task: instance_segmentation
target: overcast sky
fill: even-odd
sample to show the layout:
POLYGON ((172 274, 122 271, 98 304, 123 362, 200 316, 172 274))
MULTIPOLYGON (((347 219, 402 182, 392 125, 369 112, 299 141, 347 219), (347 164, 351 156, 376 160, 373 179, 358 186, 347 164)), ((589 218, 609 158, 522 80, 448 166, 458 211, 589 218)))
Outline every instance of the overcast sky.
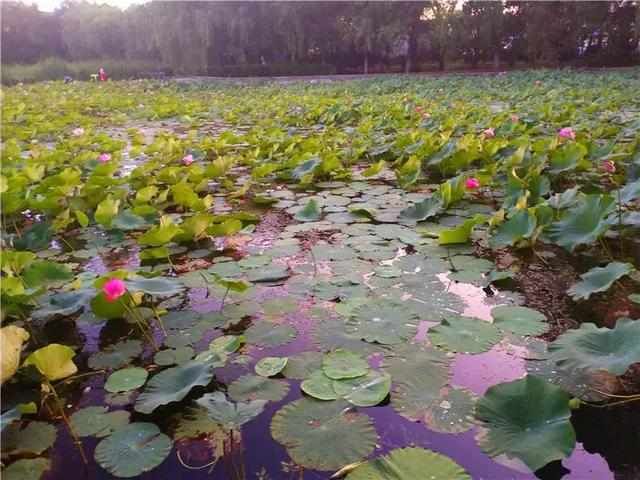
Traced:
MULTIPOLYGON (((59 7, 63 0, 23 0, 23 3, 32 4, 36 4, 41 11, 46 11, 50 12, 59 7)), ((143 3, 143 0, 88 0, 92 2, 90 3, 107 4, 112 5, 124 9, 128 7, 129 5, 137 3, 143 3)))

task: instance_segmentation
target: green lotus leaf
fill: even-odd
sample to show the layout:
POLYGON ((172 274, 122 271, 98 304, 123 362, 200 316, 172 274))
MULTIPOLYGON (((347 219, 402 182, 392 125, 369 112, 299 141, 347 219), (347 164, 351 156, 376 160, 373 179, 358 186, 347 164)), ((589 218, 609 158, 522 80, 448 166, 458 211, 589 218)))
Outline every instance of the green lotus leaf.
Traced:
POLYGON ((620 189, 620 201, 624 204, 628 204, 640 197, 640 179, 638 179, 633 182, 629 182, 620 189))
POLYGON ((91 406, 76 411, 70 418, 71 425, 78 436, 83 437, 94 436, 98 438, 108 436, 115 430, 129 423, 130 413, 124 410, 119 410, 108 412, 107 408, 102 406, 91 406))
POLYGON ((555 174, 575 169, 585 157, 587 155, 588 151, 586 147, 580 143, 576 142, 571 142, 564 145, 553 152, 550 157, 551 172, 555 174))
POLYGON ((580 328, 567 331, 549 345, 549 353, 558 366, 563 369, 604 370, 615 375, 623 375, 630 365, 640 361, 640 323, 627 318, 617 319, 614 329, 598 328, 594 323, 582 323, 580 328))
POLYGON ((259 375, 265 377, 270 377, 280 374, 287 365, 288 361, 288 357, 264 357, 257 362, 254 368, 255 372, 259 375))
POLYGON ((450 351, 464 353, 480 353, 488 350, 502 339, 502 335, 496 326, 480 319, 464 317, 447 317, 440 324, 430 328, 428 334, 432 344, 446 349, 450 351))
POLYGON ((400 213, 401 218, 412 220, 418 222, 426 220, 431 217, 435 216, 442 212, 443 208, 443 201, 439 195, 433 195, 404 209, 400 213))
POLYGON ((368 342, 386 345, 401 343, 413 337, 417 330, 418 314, 409 307, 406 303, 387 299, 380 301, 367 303, 355 308, 351 316, 346 323, 348 332, 358 336, 368 342))
POLYGON ((586 300, 594 293, 605 292, 612 286, 614 282, 634 271, 634 267, 631 263, 611 262, 604 267, 595 267, 580 276, 581 280, 575 284, 568 290, 568 294, 575 300, 586 300))
POLYGON ((289 379, 302 380, 306 378, 317 370, 321 369, 323 355, 321 352, 309 351, 288 357, 286 366, 282 372, 283 376, 289 379))
POLYGON ((379 160, 379 161, 372 164, 364 170, 362 171, 362 175, 365 177, 372 177, 379 174, 384 168, 386 166, 386 162, 383 160, 379 160))
POLYGON ((333 380, 333 389, 338 396, 343 398, 352 404, 361 407, 365 407, 374 406, 382 402, 389 394, 391 386, 391 376, 387 373, 370 370, 366 375, 351 379, 333 380))
POLYGON ((27 288, 36 288, 53 282, 70 280, 73 276, 68 266, 50 261, 36 261, 32 263, 23 271, 21 276, 24 283, 27 288))
POLYGON ((490 241, 492 247, 512 246, 521 240, 530 238, 535 233, 537 222, 536 216, 527 209, 523 209, 517 211, 514 215, 501 225, 494 231, 490 241))
POLYGON ((94 294, 93 289, 83 289, 78 291, 66 292, 62 292, 47 296, 39 300, 41 307, 31 313, 35 317, 45 319, 58 315, 65 316, 69 316, 86 307, 89 303, 94 294))
POLYGON ((344 350, 336 350, 326 354, 323 359, 322 365, 322 369, 325 375, 330 378, 335 380, 355 378, 365 375, 369 370, 369 365, 366 359, 355 353, 344 350))
POLYGON ((289 278, 292 275, 287 267, 276 265, 271 265, 265 267, 257 268, 250 270, 247 275, 249 281, 257 283, 276 282, 289 278))
POLYGON ((134 213, 130 210, 124 210, 112 219, 111 227, 121 230, 129 231, 136 230, 140 230, 148 226, 147 221, 142 217, 134 213))
POLYGON ((439 397, 432 402, 424 411, 420 419, 431 430, 442 433, 460 433, 469 430, 474 424, 473 414, 476 400, 475 396, 470 392, 464 389, 446 387, 441 389, 439 397))
POLYGON ((75 355, 74 350, 67 346, 53 343, 39 349, 30 354, 25 361, 23 366, 33 365, 48 381, 53 381, 65 378, 70 376, 77 372, 77 368, 72 359, 75 355))
POLYGON ((137 239, 138 243, 141 245, 153 247, 160 247, 170 242, 174 237, 182 232, 181 228, 174 224, 173 224, 169 216, 163 216, 160 220, 159 225, 152 227, 137 239))
POLYGON ((526 307, 516 306, 500 306, 492 309, 491 314, 493 318, 495 326, 504 331, 507 331, 517 335, 528 336, 537 336, 543 334, 548 328, 548 324, 545 315, 535 310, 526 307))
POLYGON ((228 387, 228 396, 233 400, 237 402, 242 402, 256 400, 263 400, 276 402, 281 400, 288 394, 289 386, 287 382, 280 380, 271 379, 255 375, 248 374, 240 377, 231 383, 228 387))
POLYGON ((56 439, 57 431, 55 426, 45 422, 33 421, 24 426, 21 422, 13 422, 2 430, 2 453, 13 455, 39 455, 52 447, 56 439))
POLYGON ((207 228, 206 232, 210 235, 217 237, 225 237, 233 235, 238 232, 242 229, 243 225, 241 221, 237 219, 229 219, 219 223, 215 223, 207 228))
POLYGON ((520 459, 534 472, 554 460, 560 460, 570 455, 575 445, 576 440, 575 433, 570 421, 571 412, 569 406, 570 396, 560 388, 536 376, 528 375, 525 378, 511 382, 504 383, 491 387, 477 403, 475 417, 484 424, 486 431, 481 433, 478 439, 481 448, 489 455, 493 457, 503 454, 520 459))
POLYGON ((312 373, 301 384, 302 391, 308 395, 319 400, 335 400, 339 397, 336 393, 333 387, 333 380, 325 375, 321 369, 312 373))
POLYGON ((94 215, 95 221, 101 225, 105 227, 110 227, 113 219, 118 215, 119 208, 120 204, 120 200, 115 199, 110 195, 98 204, 94 215))
POLYGON ((33 252, 37 252, 48 248, 51 242, 52 234, 51 224, 46 222, 39 222, 32 225, 23 231, 21 235, 14 240, 13 245, 16 250, 28 250, 33 252))
POLYGON ((149 373, 144 368, 136 367, 130 367, 113 372, 108 378, 104 386, 105 390, 112 393, 123 392, 134 390, 142 386, 146 381, 149 373))
POLYGON ((103 351, 94 353, 88 360, 88 364, 91 369, 118 369, 124 367, 133 359, 142 353, 142 343, 137 340, 126 340, 107 347, 103 351))
POLYGON ((294 215, 295 219, 302 222, 312 222, 316 221, 320 219, 322 214, 321 210, 316 200, 310 199, 306 205, 294 215))
POLYGON ((123 478, 136 477, 155 468, 163 462, 172 450, 172 440, 160 431, 157 426, 151 423, 142 423, 138 422, 127 425, 115 431, 96 446, 94 457, 97 463, 108 472, 116 477, 123 478))
POLYGON ((32 459, 21 459, 14 462, 2 470, 2 476, 4 480, 39 480, 51 467, 51 463, 49 459, 43 458, 34 458, 32 459))
POLYGON ((314 170, 321 164, 321 159, 317 157, 313 157, 305 161, 300 164, 292 171, 292 175, 295 179, 299 180, 308 175, 314 172, 314 170))
POLYGON ((467 243, 471 237, 473 229, 478 225, 486 222, 488 216, 480 214, 476 214, 471 218, 465 221, 460 225, 450 229, 444 230, 439 233, 438 240, 439 245, 445 245, 467 243))
POLYGON ((106 319, 110 319, 123 318, 127 313, 126 302, 130 302, 127 297, 123 296, 112 302, 107 301, 104 292, 101 292, 91 300, 90 304, 92 312, 98 317, 106 319))
POLYGON ((245 341, 245 337, 241 335, 224 335, 213 340, 209 345, 209 350, 220 353, 224 354, 228 354, 236 352, 242 345, 245 341))
POLYGON ((435 385, 435 389, 441 388, 448 382, 450 365, 452 360, 444 351, 432 347, 420 346, 416 344, 402 344, 404 345, 394 346, 391 356, 388 356, 383 364, 385 371, 391 374, 394 384, 420 384, 423 380, 427 383, 427 387, 435 385))
POLYGON ((372 344, 362 341, 357 333, 351 333, 347 332, 345 322, 341 320, 325 320, 327 321, 317 323, 314 327, 312 333, 314 344, 318 346, 322 351, 329 351, 341 349, 362 353, 370 353, 376 350, 376 347, 372 344))
POLYGON ((156 365, 163 366, 180 365, 189 361, 193 358, 195 353, 192 347, 188 346, 179 346, 181 347, 171 348, 160 350, 155 354, 153 360, 156 365))
POLYGON ((233 403, 228 401, 223 392, 215 392, 204 395, 195 402, 206 410, 210 418, 224 426, 226 430, 235 429, 252 420, 262 412, 267 402, 266 400, 255 400, 244 403, 244 402, 233 403))
POLYGON ((471 480, 471 478, 461 466, 446 456, 426 449, 415 447, 392 449, 388 454, 371 460, 356 468, 347 476, 345 480, 416 480, 422 478, 436 480, 471 480))
POLYGON ((140 291, 153 296, 171 296, 179 293, 183 291, 184 287, 180 282, 174 279, 157 277, 159 278, 154 278, 130 280, 126 282, 128 289, 132 291, 140 291))
POLYGON ((551 224, 548 228, 549 238, 555 243, 570 251, 581 245, 588 245, 598 240, 609 227, 608 215, 615 209, 615 199, 609 195, 600 195, 590 194, 580 199, 579 203, 564 214, 560 220, 551 224))
POLYGON ((275 413, 271 422, 271 434, 276 441, 285 446, 290 456, 295 463, 306 468, 324 471, 331 471, 361 460, 373 452, 377 438, 372 422, 367 416, 349 410, 345 401, 326 402, 305 398, 287 404, 275 413))
POLYGON ((152 377, 147 384, 145 389, 137 399, 135 406, 136 411, 147 414, 151 413, 160 406, 182 400, 195 386, 205 386, 210 383, 213 377, 213 365, 207 362, 191 361, 185 364, 165 370, 152 377))
POLYGON ((271 347, 283 345, 290 342, 295 338, 297 333, 295 329, 288 325, 279 325, 265 321, 261 321, 248 328, 245 332, 245 336, 247 343, 260 346, 271 347))

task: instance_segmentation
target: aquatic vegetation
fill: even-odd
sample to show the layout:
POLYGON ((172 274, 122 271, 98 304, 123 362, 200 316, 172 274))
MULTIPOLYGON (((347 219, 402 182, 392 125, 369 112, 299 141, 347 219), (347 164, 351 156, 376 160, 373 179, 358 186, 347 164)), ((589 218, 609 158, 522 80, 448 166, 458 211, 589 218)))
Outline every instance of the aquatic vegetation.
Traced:
POLYGON ((638 361, 638 238, 640 197, 637 69, 599 74, 541 71, 489 77, 407 78, 291 85, 184 85, 152 82, 52 83, 12 87, 3 92, 1 199, 2 205, 2 437, 3 475, 35 479, 77 467, 91 441, 99 442, 87 465, 121 478, 149 473, 168 478, 203 465, 217 478, 283 477, 307 469, 315 476, 338 472, 350 478, 413 478, 428 470, 434 478, 509 477, 516 471, 499 463, 505 455, 532 472, 555 460, 580 463, 569 405, 636 400, 635 392, 616 390, 638 361), (472 430, 449 447, 443 437, 472 430), (78 450, 66 451, 70 436, 78 450))

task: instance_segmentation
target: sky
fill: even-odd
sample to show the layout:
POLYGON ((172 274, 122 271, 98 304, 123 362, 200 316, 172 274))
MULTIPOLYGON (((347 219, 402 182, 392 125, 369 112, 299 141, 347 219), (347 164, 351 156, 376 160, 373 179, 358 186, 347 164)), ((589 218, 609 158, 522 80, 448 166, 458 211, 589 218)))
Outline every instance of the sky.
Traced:
MULTIPOLYGON (((63 0, 21 0, 27 4, 34 4, 38 6, 39 10, 44 11, 50 12, 54 10, 60 6, 63 0)), ((133 4, 143 3, 143 0, 89 0, 91 3, 106 4, 112 5, 124 9, 133 4)))

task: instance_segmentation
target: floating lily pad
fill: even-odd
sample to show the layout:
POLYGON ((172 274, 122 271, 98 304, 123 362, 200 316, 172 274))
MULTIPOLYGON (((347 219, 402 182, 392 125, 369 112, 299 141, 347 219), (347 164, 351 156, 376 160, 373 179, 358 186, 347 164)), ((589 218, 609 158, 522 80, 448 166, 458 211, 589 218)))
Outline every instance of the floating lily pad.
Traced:
POLYGON ((276 282, 287 279, 291 274, 287 267, 276 265, 271 265, 269 266, 261 267, 250 270, 247 275, 248 280, 252 282, 259 283, 276 282))
POLYGON ((282 400, 287 394, 289 390, 289 386, 287 382, 280 380, 271 379, 255 375, 245 375, 240 377, 229 385, 228 390, 228 396, 233 400, 239 402, 258 400, 274 401, 276 402, 282 400))
POLYGON ((313 199, 310 199, 305 206, 294 215, 294 218, 299 221, 306 222, 311 222, 319 220, 322 214, 322 213, 317 201, 313 199))
POLYGON ((179 365, 187 362, 192 359, 195 353, 193 349, 189 346, 184 346, 182 347, 165 349, 157 352, 154 356, 154 363, 161 366, 179 365))
POLYGON ((483 423, 487 430, 481 433, 478 438, 481 448, 489 455, 493 457, 503 454, 520 459, 534 472, 554 460, 560 460, 570 455, 575 445, 576 439, 570 420, 571 412, 569 406, 570 396, 558 387, 535 376, 529 375, 522 379, 497 385, 490 388, 476 405, 475 417, 483 423))
POLYGON ((319 400, 336 400, 338 396, 333 387, 333 380, 325 375, 322 370, 319 370, 314 372, 306 379, 301 384, 301 388, 303 392, 310 396, 319 400))
POLYGON ((473 414, 476 400, 473 394, 465 389, 453 388, 448 387, 441 390, 439 396, 424 412, 422 419, 421 419, 430 430, 443 433, 460 433, 468 430, 473 426, 474 422, 473 414))
POLYGON ((394 347, 391 358, 385 358, 384 369, 391 374, 394 384, 418 384, 424 379, 428 379, 428 385, 434 385, 438 388, 442 387, 449 381, 449 370, 451 362, 451 357, 441 350, 435 348, 413 344, 406 344, 394 347))
POLYGON ((171 368, 161 372, 154 376, 147 384, 145 389, 137 399, 135 406, 135 410, 139 412, 148 414, 153 412, 157 407, 182 400, 194 387, 207 385, 213 377, 213 364, 205 362, 192 361, 183 365, 171 368))
POLYGON ((214 436, 221 431, 226 437, 227 433, 223 430, 223 426, 209 416, 207 409, 198 405, 176 414, 171 418, 172 432, 174 440, 189 439, 196 438, 205 435, 208 437, 214 436))
POLYGON ((172 442, 170 438, 161 432, 156 425, 149 423, 132 423, 117 430, 108 437, 102 440, 96 447, 94 454, 95 460, 100 466, 113 475, 120 478, 131 478, 152 470, 162 463, 169 454, 172 448, 172 442))
POLYGON ((91 406, 76 411, 70 418, 71 423, 77 435, 81 437, 93 436, 98 438, 108 436, 115 430, 129 423, 130 413, 124 410, 117 410, 109 413, 107 407, 98 406, 91 406))
POLYGON ((377 437, 373 424, 367 416, 349 410, 346 403, 341 401, 327 402, 305 398, 285 405, 273 416, 271 424, 271 434, 274 439, 286 447, 287 451, 294 462, 306 468, 324 471, 332 471, 361 460, 373 452, 377 437))
POLYGON ((422 448, 412 447, 391 450, 387 455, 371 460, 362 465, 355 468, 345 479, 350 480, 415 480, 419 479, 444 480, 471 480, 471 478, 462 467, 448 457, 422 448))
POLYGON ((480 319, 463 317, 449 317, 442 320, 441 324, 431 328, 428 333, 429 337, 434 345, 444 348, 450 351, 464 353, 478 353, 485 352, 501 340, 502 336, 499 330, 493 325, 480 319))
POLYGON ((108 378, 104 387, 106 391, 113 393, 120 392, 124 392, 136 389, 144 385, 148 376, 148 373, 145 369, 137 367, 132 367, 113 372, 108 378))
POLYGON ((362 305, 354 309, 352 315, 347 321, 347 331, 358 335, 367 342, 378 343, 387 345, 401 343, 413 337, 417 330, 418 314, 410 308, 405 303, 391 300, 381 300, 362 305))
POLYGON ((52 343, 35 351, 28 356, 24 363, 24 366, 33 365, 48 381, 53 381, 65 378, 77 372, 77 368, 72 359, 75 355, 75 351, 68 346, 52 343))
POLYGON ((250 421, 262 412, 267 402, 266 400, 255 400, 247 402, 239 402, 233 403, 228 401, 223 392, 215 392, 207 394, 196 400, 196 403, 207 410, 209 417, 223 425, 227 429, 236 429, 250 421))
POLYGON ((244 342, 244 337, 240 335, 224 335, 213 340, 209 345, 209 350, 220 353, 224 354, 228 354, 236 352, 241 346, 244 342))
POLYGON ((97 352, 90 357, 88 361, 89 367, 93 369, 116 369, 124 367, 134 358, 138 356, 142 353, 142 343, 137 340, 127 340, 115 344, 106 348, 101 352, 97 352))
POLYGON ((282 373, 286 378, 300 380, 307 378, 313 372, 321 368, 323 355, 320 352, 311 351, 305 352, 289 357, 286 365, 282 373))
POLYGON ((45 472, 51 468, 50 460, 45 458, 35 458, 31 459, 21 459, 14 462, 2 470, 2 478, 5 480, 37 480, 41 478, 45 472))
POLYGON ((355 378, 365 375, 369 370, 368 362, 358 354, 344 350, 336 350, 325 355, 322 364, 322 369, 325 375, 330 378, 335 380, 355 378))
POLYGON ((288 362, 288 357, 264 357, 257 362, 254 368, 255 372, 259 375, 265 377, 269 377, 274 376, 280 373, 286 366, 288 362))
POLYGON ((493 318, 495 326, 504 331, 507 331, 517 335, 530 336, 537 336, 543 334, 548 328, 547 319, 543 314, 535 310, 525 307, 515 306, 500 306, 492 309, 491 314, 493 318))
POLYGON ((580 276, 581 280, 575 284, 568 290, 568 294, 575 300, 587 300, 592 294, 606 291, 612 286, 614 282, 634 271, 634 267, 631 263, 612 262, 603 267, 595 267, 580 276))
POLYGON ((167 278, 145 278, 141 279, 131 280, 126 282, 129 289, 133 291, 140 291, 153 296, 171 296, 179 293, 185 288, 178 280, 167 278))
POLYGON ((382 402, 388 396, 391 385, 391 376, 386 373, 372 370, 365 375, 357 378, 338 380, 333 380, 333 389, 338 396, 343 398, 352 404, 361 407, 367 407, 374 406, 382 402))
POLYGON ((567 331, 549 345, 549 353, 559 367, 565 369, 604 370, 615 375, 623 375, 632 363, 640 362, 640 322, 626 318, 622 318, 617 321, 614 329, 598 328, 594 323, 582 323, 580 328, 567 331))
POLYGON ((288 325, 278 325, 265 321, 261 321, 248 328, 245 332, 245 336, 247 343, 266 347, 273 347, 283 345, 290 342, 295 338, 297 333, 295 329, 288 325))
POLYGON ((2 430, 2 449, 3 455, 6 453, 13 455, 40 455, 54 445, 57 432, 55 426, 48 423, 36 421, 31 421, 23 428, 22 422, 13 422, 2 430))

